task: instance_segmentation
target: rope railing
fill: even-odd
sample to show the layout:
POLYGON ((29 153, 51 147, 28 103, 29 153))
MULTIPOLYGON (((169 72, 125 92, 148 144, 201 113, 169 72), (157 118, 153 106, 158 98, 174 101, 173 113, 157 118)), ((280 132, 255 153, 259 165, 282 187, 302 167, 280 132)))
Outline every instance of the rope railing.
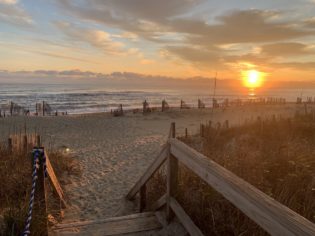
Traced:
POLYGON ((46 178, 47 176, 46 157, 45 158, 44 149, 42 148, 34 148, 32 154, 33 158, 33 162, 32 181, 32 187, 30 196, 29 207, 27 218, 22 236, 26 236, 30 235, 30 228, 32 219, 32 215, 34 204, 35 194, 36 188, 36 184, 38 177, 38 171, 40 167, 41 163, 43 165, 44 175, 46 178))

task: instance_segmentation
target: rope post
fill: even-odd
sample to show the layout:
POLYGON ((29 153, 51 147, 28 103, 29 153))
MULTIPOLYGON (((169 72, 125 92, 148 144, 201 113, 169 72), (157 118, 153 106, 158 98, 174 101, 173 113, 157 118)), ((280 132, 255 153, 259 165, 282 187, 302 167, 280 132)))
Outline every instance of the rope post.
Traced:
POLYGON ((30 198, 29 207, 27 218, 23 234, 23 236, 36 235, 41 235, 48 236, 47 208, 46 201, 45 181, 46 173, 46 159, 44 149, 36 146, 33 150, 31 157, 31 162, 33 171, 32 172, 32 186, 30 198), (36 222, 36 232, 33 227, 32 222, 36 222))
POLYGON ((166 196, 167 200, 166 211, 166 218, 168 222, 170 222, 174 216, 174 213, 171 208, 170 204, 170 200, 171 198, 175 198, 176 200, 178 185, 178 161, 170 152, 170 145, 169 148, 167 162, 167 189, 166 196))
POLYGON ((36 135, 36 146, 39 147, 41 146, 41 139, 40 135, 36 135))
MULTIPOLYGON (((41 222, 40 228, 44 231, 42 235, 48 235, 47 212, 46 195, 45 180, 44 155, 44 150, 43 152, 39 159, 39 164, 38 175, 37 184, 38 184, 36 188, 35 195, 34 212, 35 219, 34 219, 36 222, 36 217, 38 218, 38 222, 41 222)), ((39 134, 38 137, 40 137, 39 134)))

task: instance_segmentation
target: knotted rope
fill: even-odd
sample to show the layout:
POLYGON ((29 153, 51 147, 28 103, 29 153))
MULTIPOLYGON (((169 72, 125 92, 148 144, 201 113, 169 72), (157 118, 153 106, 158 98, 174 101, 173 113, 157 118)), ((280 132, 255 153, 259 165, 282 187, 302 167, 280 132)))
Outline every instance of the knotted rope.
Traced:
POLYGON ((42 161, 44 172, 45 177, 47 177, 46 159, 43 149, 34 149, 33 152, 33 163, 32 182, 32 187, 29 205, 29 209, 25 227, 23 232, 22 236, 26 236, 30 235, 30 227, 32 218, 32 214, 34 203, 35 193, 36 185, 36 181, 38 178, 38 171, 40 163, 40 157, 42 157, 42 161))

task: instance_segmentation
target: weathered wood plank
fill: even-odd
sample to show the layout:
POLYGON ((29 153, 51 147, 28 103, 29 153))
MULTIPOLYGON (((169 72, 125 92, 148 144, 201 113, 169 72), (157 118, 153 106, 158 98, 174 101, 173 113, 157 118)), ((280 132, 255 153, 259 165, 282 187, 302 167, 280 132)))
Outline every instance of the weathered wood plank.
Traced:
POLYGON ((89 224, 73 225, 66 227, 60 228, 55 228, 53 231, 59 235, 72 235, 72 234, 76 235, 80 234, 81 235, 102 235, 106 236, 113 235, 119 235, 140 232, 149 231, 158 229, 162 228, 162 226, 155 214, 152 212, 149 214, 136 214, 128 216, 112 218, 105 220, 96 222, 89 224))
POLYGON ((163 195, 163 196, 150 206, 150 208, 152 211, 156 211, 158 210, 166 204, 166 194, 163 195))
POLYGON ((58 224, 54 226, 53 227, 54 230, 69 228, 76 227, 83 227, 89 225, 101 224, 116 221, 131 220, 137 218, 144 218, 152 216, 156 215, 155 214, 154 212, 146 212, 142 213, 139 213, 127 215, 126 216, 112 217, 104 219, 95 220, 79 221, 75 222, 58 224))
POLYGON ((166 214, 167 220, 170 221, 173 217, 173 216, 170 205, 170 198, 172 197, 176 197, 177 193, 178 179, 178 161, 169 151, 168 155, 167 164, 167 184, 166 203, 167 201, 166 214))
POLYGON ((65 199, 65 195, 62 189, 56 176, 46 151, 45 150, 46 162, 47 172, 52 184, 54 189, 58 195, 62 204, 63 207, 67 207, 67 204, 65 199))
POLYGON ((128 200, 132 200, 136 194, 140 191, 140 189, 153 175, 165 161, 167 157, 169 146, 169 144, 165 144, 162 149, 158 156, 155 159, 151 165, 147 170, 145 173, 138 181, 129 192, 126 197, 128 200))
POLYGON ((262 192, 213 161, 176 139, 170 139, 171 147, 171 153, 182 163, 205 181, 228 200, 269 233, 272 235, 284 235, 288 236, 299 235, 315 235, 315 225, 306 219, 262 192))
POLYGON ((170 199, 170 206, 184 227, 189 233, 190 235, 195 236, 203 236, 203 234, 200 230, 194 223, 186 213, 184 210, 176 200, 172 196, 170 199))

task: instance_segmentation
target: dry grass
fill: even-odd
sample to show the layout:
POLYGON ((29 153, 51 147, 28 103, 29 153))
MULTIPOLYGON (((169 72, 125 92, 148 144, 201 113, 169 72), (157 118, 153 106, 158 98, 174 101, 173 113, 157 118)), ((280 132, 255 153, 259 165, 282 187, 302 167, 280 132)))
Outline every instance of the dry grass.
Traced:
MULTIPOLYGON (((313 115, 297 116, 291 119, 265 120, 227 129, 218 129, 206 127, 204 139, 197 136, 180 139, 218 163, 253 185, 311 221, 315 222, 315 121, 313 115)), ((185 167, 180 166, 179 189, 178 200, 194 221, 206 235, 267 235, 264 231, 218 193, 185 167)), ((151 188, 151 195, 155 195, 154 188, 151 188)), ((156 183, 164 181, 155 180, 156 183)), ((156 178, 162 178, 159 174, 156 178)))
MULTIPOLYGON (((32 171, 31 162, 31 157, 29 153, 9 153, 3 145, 0 145, 0 214, 3 218, 3 225, 0 225, 0 235, 20 235, 24 228, 28 209, 31 186, 31 175, 32 171)), ((74 167, 75 165, 73 158, 57 152, 49 153, 50 160, 58 178, 60 178, 65 171, 68 175, 80 173, 78 169, 74 167)), ((33 215, 33 217, 31 229, 32 235, 40 235, 44 234, 41 225, 46 224, 44 216, 33 215)), ((60 214, 59 200, 54 193, 50 192, 48 194, 52 196, 48 209, 49 213, 54 215, 57 219, 60 214)), ((48 189, 51 190, 51 186, 48 185, 48 189)))

